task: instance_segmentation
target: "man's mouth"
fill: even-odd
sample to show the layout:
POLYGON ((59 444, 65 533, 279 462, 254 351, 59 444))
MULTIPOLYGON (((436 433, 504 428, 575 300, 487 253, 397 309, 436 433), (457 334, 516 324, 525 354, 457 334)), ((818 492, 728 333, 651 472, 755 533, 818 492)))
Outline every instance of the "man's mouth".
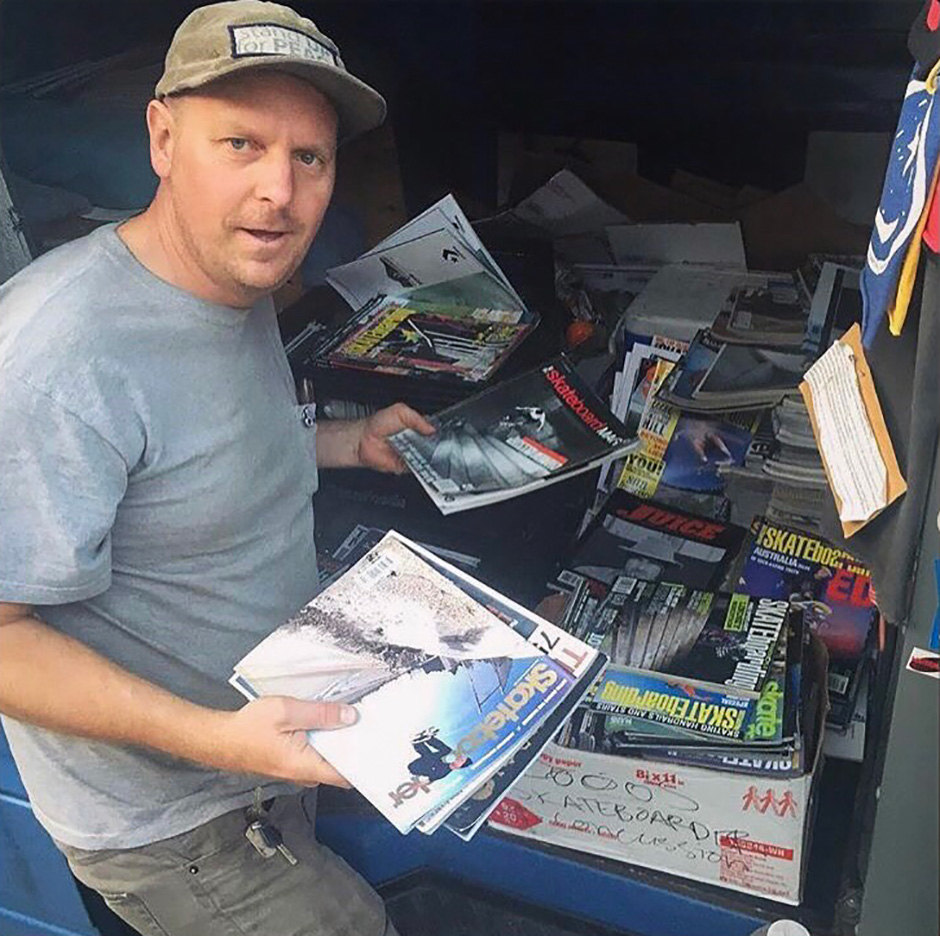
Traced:
POLYGON ((241 228, 245 232, 262 243, 274 243, 286 237, 288 233, 287 231, 278 230, 247 228, 241 228))

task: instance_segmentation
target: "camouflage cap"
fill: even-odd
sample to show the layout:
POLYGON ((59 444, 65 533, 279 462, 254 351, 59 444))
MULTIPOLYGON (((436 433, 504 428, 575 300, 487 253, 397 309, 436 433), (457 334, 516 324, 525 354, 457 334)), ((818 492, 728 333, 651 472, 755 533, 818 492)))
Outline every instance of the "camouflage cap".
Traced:
POLYGON ((231 0, 198 8, 192 11, 178 27, 166 55, 164 72, 154 90, 157 98, 197 88, 222 77, 250 69, 266 68, 289 73, 308 81, 324 94, 334 106, 339 120, 339 139, 345 140, 380 125, 385 117, 386 103, 379 93, 347 71, 336 45, 309 20, 286 6, 264 0, 231 0))

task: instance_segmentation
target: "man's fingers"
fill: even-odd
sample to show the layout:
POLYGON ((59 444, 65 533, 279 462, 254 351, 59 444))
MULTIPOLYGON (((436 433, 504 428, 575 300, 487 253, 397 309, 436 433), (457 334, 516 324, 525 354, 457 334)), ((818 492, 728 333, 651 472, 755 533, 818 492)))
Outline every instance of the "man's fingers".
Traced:
POLYGON ((436 429, 427 419, 407 405, 401 403, 396 405, 398 409, 398 414, 404 426, 425 435, 430 435, 435 433, 436 429))
POLYGON ((346 727, 355 723, 358 719, 358 711, 352 706, 340 703, 326 702, 310 702, 286 698, 284 709, 284 727, 291 730, 332 729, 346 727))
POLYGON ((344 788, 351 789, 352 785, 313 749, 308 747, 310 766, 310 782, 316 784, 327 784, 344 788))

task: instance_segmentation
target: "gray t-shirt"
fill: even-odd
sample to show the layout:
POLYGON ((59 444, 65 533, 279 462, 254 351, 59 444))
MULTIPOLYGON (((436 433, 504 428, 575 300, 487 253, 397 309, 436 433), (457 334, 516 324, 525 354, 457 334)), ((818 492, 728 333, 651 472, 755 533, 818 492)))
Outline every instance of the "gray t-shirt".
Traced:
MULTIPOLYGON (((244 311, 205 303, 153 276, 130 253, 112 225, 46 254, 0 288, 0 601, 32 603, 44 621, 159 686, 199 704, 234 710, 244 701, 227 683, 234 662, 311 597, 317 586, 312 500, 317 483, 314 453, 315 430, 298 405, 270 299, 244 311)), ((5 718, 3 723, 36 815, 54 838, 83 849, 134 847, 182 832, 250 801, 258 778, 210 771, 145 749, 112 745, 63 735, 5 718)), ((287 786, 268 784, 267 796, 287 786)))

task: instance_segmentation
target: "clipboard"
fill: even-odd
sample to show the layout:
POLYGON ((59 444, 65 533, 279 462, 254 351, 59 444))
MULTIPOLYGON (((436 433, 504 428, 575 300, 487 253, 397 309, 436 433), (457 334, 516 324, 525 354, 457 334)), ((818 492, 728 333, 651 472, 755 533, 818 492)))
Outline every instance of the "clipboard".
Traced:
MULTIPOLYGON (((901 473, 877 395, 870 369, 862 347, 860 326, 857 322, 838 341, 849 347, 853 353, 855 371, 863 404, 881 457, 886 469, 886 494, 884 506, 865 521, 841 521, 844 537, 849 538, 869 523, 907 490, 907 484, 901 473)), ((800 391, 807 408, 829 485, 841 517, 842 499, 833 484, 833 478, 825 453, 820 445, 820 437, 811 388, 805 379, 800 385, 800 391)))

